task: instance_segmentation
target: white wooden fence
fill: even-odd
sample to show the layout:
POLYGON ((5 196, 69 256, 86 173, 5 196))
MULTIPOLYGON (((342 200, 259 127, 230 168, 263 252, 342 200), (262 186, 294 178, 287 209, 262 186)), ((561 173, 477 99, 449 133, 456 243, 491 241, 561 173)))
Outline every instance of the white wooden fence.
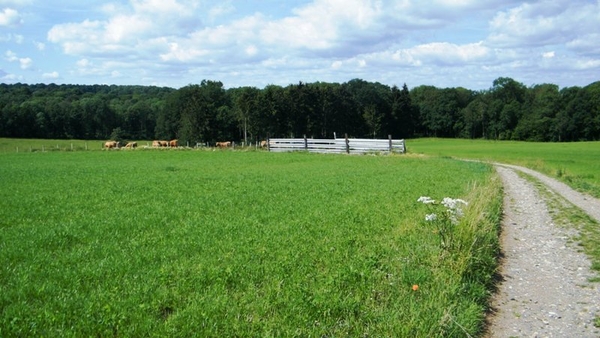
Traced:
POLYGON ((302 151, 321 153, 344 153, 353 154, 376 153, 404 153, 406 149, 404 139, 394 140, 390 137, 387 139, 363 139, 345 138, 323 139, 299 138, 270 138, 267 143, 267 147, 270 152, 279 152, 302 151))

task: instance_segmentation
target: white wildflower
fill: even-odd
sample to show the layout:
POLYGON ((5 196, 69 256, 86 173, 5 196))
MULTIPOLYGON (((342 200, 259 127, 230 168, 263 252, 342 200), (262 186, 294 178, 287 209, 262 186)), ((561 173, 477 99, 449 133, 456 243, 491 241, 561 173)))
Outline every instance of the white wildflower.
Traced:
POLYGON ((432 214, 428 214, 425 216, 425 220, 429 222, 430 221, 435 221, 437 219, 437 215, 434 213, 430 213, 432 214))
POLYGON ((434 204, 435 202, 436 201, 427 196, 422 196, 416 201, 426 204, 434 204))
POLYGON ((446 208, 451 209, 455 209, 459 208, 459 204, 467 205, 469 204, 465 201, 461 199, 453 199, 448 197, 444 197, 441 203, 441 204, 445 206, 446 208))

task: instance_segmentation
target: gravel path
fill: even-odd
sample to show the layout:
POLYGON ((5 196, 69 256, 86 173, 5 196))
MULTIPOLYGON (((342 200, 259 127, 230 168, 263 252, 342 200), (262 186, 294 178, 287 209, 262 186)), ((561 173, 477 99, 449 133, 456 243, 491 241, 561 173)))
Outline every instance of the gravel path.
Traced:
POLYGON ((496 164, 496 169, 503 181, 505 193, 504 202, 504 216, 502 232, 502 245, 503 255, 500 272, 502 277, 499 289, 492 302, 494 313, 490 315, 487 337, 600 337, 600 329, 593 326, 594 317, 600 316, 600 283, 589 283, 587 279, 596 275, 590 271, 590 262, 583 253, 577 252, 576 244, 568 244, 567 240, 575 234, 575 230, 555 225, 549 214, 547 206, 531 183, 518 176, 515 170, 520 170, 537 178, 552 190, 600 221, 600 201, 580 194, 562 183, 534 171, 522 167, 496 164))

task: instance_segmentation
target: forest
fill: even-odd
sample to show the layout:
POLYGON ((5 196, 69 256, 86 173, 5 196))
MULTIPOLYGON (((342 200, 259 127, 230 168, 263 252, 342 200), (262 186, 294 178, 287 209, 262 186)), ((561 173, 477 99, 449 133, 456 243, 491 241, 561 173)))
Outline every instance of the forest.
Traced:
POLYGON ((253 87, 225 88, 222 82, 206 80, 177 89, 151 86, 24 84, 0 84, 0 137, 17 138, 115 140, 179 139, 181 144, 209 143, 225 140, 251 143, 271 137, 293 137, 332 138, 334 134, 365 138, 386 138, 390 134, 394 139, 428 137, 563 142, 600 140, 600 81, 581 87, 560 88, 553 84, 541 84, 528 87, 512 78, 499 77, 488 90, 475 91, 463 88, 440 88, 422 85, 409 90, 405 83, 402 88, 356 79, 343 83, 300 83, 286 86, 269 85, 261 89, 253 87))

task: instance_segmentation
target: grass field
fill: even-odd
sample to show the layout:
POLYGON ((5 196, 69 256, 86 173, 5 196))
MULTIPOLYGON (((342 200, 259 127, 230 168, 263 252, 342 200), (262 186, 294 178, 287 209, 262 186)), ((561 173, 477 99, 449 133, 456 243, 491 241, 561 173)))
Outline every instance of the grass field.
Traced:
POLYGON ((520 165, 539 171, 561 180, 574 188, 600 198, 600 175, 598 169, 600 165, 600 142, 548 143, 530 142, 449 139, 416 139, 407 141, 407 150, 412 153, 490 161, 520 165))
POLYGON ((23 336, 406 336, 417 337, 478 335, 481 331, 498 248, 497 231, 501 201, 500 186, 489 166, 443 158, 422 158, 410 156, 358 156, 198 150, 172 151, 119 151, 7 152, 0 154, 0 337, 23 336), (446 245, 440 245, 440 223, 424 221, 432 206, 416 202, 420 196, 463 198, 470 202, 460 223, 451 226, 446 245))

